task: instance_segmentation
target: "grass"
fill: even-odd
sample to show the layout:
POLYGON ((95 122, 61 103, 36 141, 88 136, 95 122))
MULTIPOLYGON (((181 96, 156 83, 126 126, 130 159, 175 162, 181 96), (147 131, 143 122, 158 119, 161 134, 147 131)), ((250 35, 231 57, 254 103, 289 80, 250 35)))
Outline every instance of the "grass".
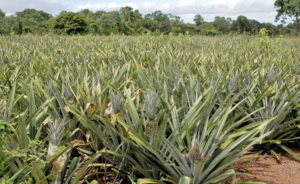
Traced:
POLYGON ((178 37, 166 36, 153 37, 143 36, 130 37, 120 36, 103 37, 93 36, 0 36, 0 62, 1 66, 0 77, 0 161, 0 182, 5 183, 70 183, 103 181, 108 182, 156 183, 166 182, 177 183, 218 183, 234 177, 236 173, 233 169, 229 169, 239 156, 254 148, 259 152, 267 152, 279 157, 278 150, 284 150, 299 160, 290 148, 299 148, 300 130, 300 87, 299 38, 271 38, 264 37, 236 36, 207 37, 195 36, 178 37))

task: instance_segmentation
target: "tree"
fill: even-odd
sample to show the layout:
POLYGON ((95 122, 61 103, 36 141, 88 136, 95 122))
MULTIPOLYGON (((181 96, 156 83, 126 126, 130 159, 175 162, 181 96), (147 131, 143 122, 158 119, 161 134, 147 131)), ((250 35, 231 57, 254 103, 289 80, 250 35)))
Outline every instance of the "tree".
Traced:
POLYGON ((88 26, 87 31, 90 33, 94 34, 98 34, 99 32, 99 19, 96 14, 88 9, 82 9, 84 10, 80 10, 79 13, 81 15, 84 17, 86 22, 88 26))
POLYGON ((239 16, 238 15, 237 20, 233 21, 232 26, 232 30, 237 31, 241 33, 250 31, 250 23, 247 17, 243 16, 239 16))
POLYGON ((261 23, 255 20, 250 20, 252 19, 249 20, 250 28, 252 30, 250 30, 252 34, 258 34, 258 33, 261 28, 261 23))
POLYGON ((106 15, 106 12, 101 10, 99 10, 94 13, 96 17, 96 18, 100 18, 105 15, 106 15))
POLYGON ((137 31, 142 25, 142 16, 139 12, 138 10, 133 11, 133 8, 126 6, 127 7, 122 7, 119 12, 121 21, 121 27, 120 31, 125 34, 127 35, 132 33, 137 32, 137 31))
POLYGON ((289 23, 287 26, 287 28, 291 29, 295 29, 296 28, 294 24, 293 23, 289 23))
POLYGON ((88 9, 84 9, 79 12, 79 13, 84 16, 89 17, 93 17, 94 15, 94 13, 88 9))
POLYGON ((269 23, 264 23, 263 22, 262 27, 266 29, 269 35, 274 35, 278 33, 279 32, 277 28, 273 24, 269 23))
POLYGON ((200 14, 196 14, 193 20, 194 20, 195 24, 198 26, 200 26, 203 22, 204 24, 204 19, 200 14))
POLYGON ((228 33, 230 30, 230 19, 227 18, 227 19, 224 17, 216 16, 214 21, 213 24, 216 29, 221 33, 228 33))
POLYGON ((98 33, 106 35, 112 34, 116 34, 120 33, 120 28, 121 22, 120 15, 118 11, 104 12, 106 11, 97 11, 96 13, 95 11, 96 20, 98 28, 98 33))
MULTIPOLYGON (((32 9, 26 9, 11 16, 5 16, 4 12, 0 10, 0 35, 31 33, 36 34, 44 34, 50 31, 53 31, 58 34, 69 34, 88 33, 105 35, 116 34, 123 34, 127 35, 136 34, 152 34, 154 35, 167 34, 171 33, 175 35, 182 34, 198 34, 213 35, 226 34, 231 31, 241 33, 245 32, 253 34, 257 34, 261 28, 266 28, 268 32, 274 35, 279 34, 293 34, 297 31, 296 27, 299 27, 299 22, 296 26, 297 21, 291 22, 287 27, 281 26, 277 27, 271 24, 265 23, 261 23, 255 20, 251 20, 244 16, 240 16, 235 20, 228 18, 216 16, 214 22, 205 22, 202 16, 198 14, 194 16, 194 20, 195 24, 190 23, 186 23, 178 16, 170 14, 166 14, 159 10, 148 14, 143 17, 139 11, 127 6, 114 11, 107 12, 101 10, 94 12, 88 9, 83 9, 76 13, 63 11, 55 18, 45 12, 32 9)), ((284 18, 290 12, 289 7, 285 13, 283 9, 291 6, 284 6, 284 2, 290 4, 297 6, 300 0, 276 0, 277 5, 284 8, 278 10, 278 16, 284 18)), ((295 14, 298 12, 298 8, 294 10, 295 14)), ((293 14, 294 19, 298 17, 293 14)))
POLYGON ((22 30, 23 33, 32 33, 33 32, 32 28, 28 26, 24 26, 22 30))
POLYGON ((51 15, 45 12, 36 10, 34 9, 26 9, 24 10, 16 13, 18 20, 18 21, 22 22, 22 24, 25 28, 26 26, 27 31, 29 30, 32 32, 36 33, 40 33, 47 32, 49 29, 49 25, 50 21, 49 21, 52 17, 51 15))
POLYGON ((17 12, 16 14, 18 18, 32 19, 38 22, 40 22, 48 20, 52 17, 51 15, 45 12, 36 10, 34 9, 26 9, 20 12, 17 12))
POLYGON ((3 12, 0 8, 0 18, 6 17, 5 16, 5 12, 3 12))
POLYGON ((300 12, 300 0, 276 0, 274 4, 277 9, 277 13, 276 20, 278 20, 281 18, 285 19, 287 15, 288 16, 292 18, 295 18, 295 25, 298 31, 298 34, 300 34, 300 18, 299 20, 300 12))
POLYGON ((201 33, 207 35, 211 36, 215 36, 220 34, 218 30, 214 27, 213 23, 207 22, 204 23, 199 26, 201 33))
POLYGON ((55 32, 59 34, 63 33, 68 34, 74 34, 85 33, 87 30, 87 24, 84 18, 79 13, 67 12, 63 12, 55 18, 52 25, 55 32))
POLYGON ((169 17, 170 16, 161 12, 163 11, 156 11, 154 12, 146 15, 145 18, 148 19, 152 20, 151 23, 151 28, 152 26, 153 30, 158 31, 161 33, 165 33, 166 34, 170 33, 171 29, 171 22, 169 17))
POLYGON ((134 14, 133 9, 132 7, 127 6, 125 7, 121 7, 119 12, 120 14, 121 21, 130 23, 131 22, 132 22, 134 18, 134 14))
POLYGON ((20 21, 19 20, 14 28, 13 26, 13 30, 15 34, 22 34, 23 32, 23 23, 20 21))

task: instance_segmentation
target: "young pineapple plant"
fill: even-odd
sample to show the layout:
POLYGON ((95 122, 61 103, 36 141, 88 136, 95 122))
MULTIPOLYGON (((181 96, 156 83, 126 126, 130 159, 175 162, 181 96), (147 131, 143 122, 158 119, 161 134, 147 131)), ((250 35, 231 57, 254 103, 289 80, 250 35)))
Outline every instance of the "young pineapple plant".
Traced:
POLYGON ((157 109, 157 95, 153 92, 149 90, 147 90, 147 93, 145 97, 145 106, 146 122, 145 131, 145 135, 147 139, 148 140, 149 140, 152 133, 153 129, 156 124, 155 118, 157 109))
POLYGON ((182 183, 220 183, 236 174, 230 166, 243 154, 254 147, 260 151, 265 150, 276 155, 274 148, 279 147, 290 153, 292 146, 299 143, 299 51, 300 43, 298 38, 283 38, 279 40, 268 37, 266 33, 261 33, 260 37, 253 42, 251 37, 243 35, 228 37, 203 37, 191 35, 187 37, 151 36, 109 36, 105 37, 91 36, 49 36, 37 37, 32 35, 20 36, 0 36, 0 43, 5 46, 0 48, 0 131, 6 133, 1 135, 0 164, 0 183, 48 183, 90 183, 96 181, 105 183, 122 181, 126 182, 157 183, 165 182, 182 183))
MULTIPOLYGON (((49 135, 49 143, 47 156, 47 160, 51 160, 55 156, 59 154, 61 150, 61 143, 63 138, 65 134, 65 126, 64 121, 56 119, 53 119, 53 121, 49 123, 48 133, 49 135)), ((66 152, 61 155, 53 162, 52 167, 51 174, 53 174, 53 176, 51 180, 51 183, 56 184, 58 184, 62 182, 61 173, 62 171, 67 158, 66 153, 66 152)))
MULTIPOLYGON (((122 111, 122 99, 121 95, 117 92, 113 92, 111 96, 111 101, 108 105, 108 109, 107 107, 106 112, 108 114, 114 114, 112 113, 117 114, 115 115, 121 118, 124 118, 124 115, 122 111)), ((116 118, 114 117, 116 116, 111 116, 111 122, 113 126, 115 126, 117 122, 116 118)))

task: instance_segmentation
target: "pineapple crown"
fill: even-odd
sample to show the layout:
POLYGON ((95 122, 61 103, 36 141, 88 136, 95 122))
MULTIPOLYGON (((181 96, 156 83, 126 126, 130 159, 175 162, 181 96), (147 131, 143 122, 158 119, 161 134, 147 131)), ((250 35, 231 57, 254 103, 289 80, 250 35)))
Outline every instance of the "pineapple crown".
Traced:
POLYGON ((148 90, 147 89, 147 93, 145 99, 145 109, 147 116, 148 116, 153 119, 155 115, 156 111, 157 101, 157 96, 155 92, 148 90))
POLYGON ((121 95, 117 92, 113 92, 111 96, 111 102, 113 111, 116 113, 120 112, 122 109, 122 99, 121 95))
POLYGON ((230 86, 232 91, 236 91, 238 88, 238 74, 234 74, 231 79, 231 86, 230 86))
POLYGON ((275 82, 276 78, 276 74, 274 70, 273 69, 269 69, 267 72, 267 79, 268 85, 273 84, 271 83, 275 82))
POLYGON ((51 123, 49 123, 48 131, 47 129, 48 134, 50 134, 49 142, 54 145, 59 146, 65 134, 65 130, 64 123, 63 124, 60 120, 54 119, 53 120, 51 123))

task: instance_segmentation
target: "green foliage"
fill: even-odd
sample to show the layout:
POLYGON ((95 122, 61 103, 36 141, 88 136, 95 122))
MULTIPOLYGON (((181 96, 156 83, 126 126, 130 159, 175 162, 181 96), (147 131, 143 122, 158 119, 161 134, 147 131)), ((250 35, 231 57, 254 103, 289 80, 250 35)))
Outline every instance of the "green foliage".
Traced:
POLYGON ((274 4, 278 9, 277 10, 277 14, 278 12, 276 19, 280 18, 280 16, 288 15, 289 16, 299 16, 300 2, 297 0, 286 1, 284 0, 276 0, 274 4))
POLYGON ((72 34, 76 34, 85 33, 87 30, 87 24, 83 16, 82 17, 79 13, 67 12, 62 12, 61 14, 56 17, 53 21, 52 26, 55 33, 62 34, 68 34, 68 35, 72 34))
POLYGON ((5 12, 3 12, 0 8, 0 18, 6 17, 5 16, 5 12))
POLYGON ((271 47, 271 43, 269 37, 269 31, 268 33, 267 29, 264 28, 260 30, 259 35, 258 44, 259 48, 263 51, 268 51, 271 47))
POLYGON ((30 19, 34 19, 32 20, 36 22, 41 22, 49 20, 52 16, 49 14, 45 12, 36 10, 34 9, 26 9, 21 12, 17 12, 16 14, 18 18, 30 19))
MULTIPOLYGON (((252 42, 253 36, 242 35, 231 37, 176 36, 117 36, 43 36, 37 37, 30 34, 23 36, 1 36, 0 41, 4 46, 1 51, 0 98, 0 183, 91 183, 95 181, 145 183, 149 182, 196 183, 222 183, 238 174, 230 167, 239 160, 240 155, 254 148, 262 151, 274 153, 278 149, 282 149, 297 159, 300 157, 291 150, 292 146, 299 146, 300 134, 299 114, 300 110, 299 61, 299 51, 300 43, 298 38, 269 38, 267 30, 263 29, 257 40, 268 40, 268 51, 264 52, 256 41, 252 42)), ((213 29, 213 25, 204 23, 198 27, 213 29)), ((108 16, 98 11, 97 16, 108 16)), ((119 14, 115 12, 112 17, 118 18, 119 14)), ((93 14, 85 10, 82 14, 93 14)))
POLYGON ((233 21, 232 28, 234 30, 238 31, 240 33, 244 33, 249 31, 250 29, 250 23, 247 17, 243 16, 239 16, 238 15, 237 20, 233 21))
POLYGON ((138 10, 135 10, 131 7, 127 6, 113 11, 98 11, 94 12, 88 9, 84 9, 76 13, 68 12, 63 11, 59 16, 53 17, 49 14, 45 12, 32 9, 26 9, 13 16, 4 16, 5 14, 0 12, 0 34, 11 35, 26 33, 30 32, 30 33, 42 35, 47 33, 66 34, 80 34, 89 33, 95 35, 142 35, 148 33, 152 35, 167 35, 172 32, 175 35, 185 34, 187 31, 191 35, 199 34, 217 36, 215 35, 242 33, 256 35, 261 28, 266 28, 272 36, 273 35, 288 34, 295 35, 297 25, 297 21, 286 26, 276 26, 270 23, 261 23, 255 20, 251 20, 244 16, 239 16, 236 21, 229 18, 216 16, 214 22, 205 22, 202 16, 198 14, 195 15, 194 20, 195 24, 186 23, 178 16, 165 13, 159 10, 147 14, 143 16, 138 10))
POLYGON ((24 26, 22 32, 27 33, 32 33, 33 31, 33 29, 32 28, 28 26, 24 26))
POLYGON ((202 33, 203 34, 209 36, 215 36, 220 34, 220 32, 215 28, 213 24, 207 23, 203 23, 203 25, 202 23, 200 27, 199 25, 200 30, 202 33))
POLYGON ((23 29, 22 27, 24 33, 32 32, 33 33, 40 33, 49 32, 47 31, 51 28, 48 25, 49 20, 53 17, 51 15, 47 13, 42 11, 38 11, 34 9, 26 9, 24 10, 15 14, 17 15, 16 18, 17 20, 22 23, 23 29))
POLYGON ((284 20, 285 18, 286 20, 286 16, 294 17, 295 19, 295 23, 297 30, 298 28, 298 32, 300 35, 300 1, 298 0, 292 0, 288 1, 284 0, 276 0, 274 4, 277 9, 277 13, 276 20, 279 20, 282 16, 284 20))
POLYGON ((216 18, 215 16, 215 19, 213 23, 214 28, 220 33, 224 34, 229 32, 230 30, 231 19, 229 18, 226 19, 225 17, 221 17, 217 16, 216 18))
POLYGON ((193 20, 194 20, 195 24, 198 26, 200 26, 203 22, 204 24, 204 19, 200 14, 196 14, 193 20))

